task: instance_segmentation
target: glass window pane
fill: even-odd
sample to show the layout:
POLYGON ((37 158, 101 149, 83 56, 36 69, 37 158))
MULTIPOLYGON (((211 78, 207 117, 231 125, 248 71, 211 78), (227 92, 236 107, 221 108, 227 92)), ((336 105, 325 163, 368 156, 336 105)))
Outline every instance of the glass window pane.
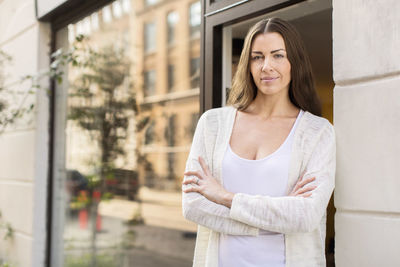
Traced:
POLYGON ((153 5, 159 2, 159 0, 144 0, 146 6, 153 5))
POLYGON ((153 52, 156 48, 156 26, 154 22, 149 22, 151 23, 146 23, 144 26, 144 31, 145 37, 144 35, 145 41, 145 52, 153 52))
POLYGON ((191 84, 191 88, 194 88, 199 87, 199 81, 200 63, 200 59, 198 58, 192 58, 190 63, 191 84))
POLYGON ((107 23, 112 21, 112 18, 110 6, 105 6, 107 7, 104 7, 102 11, 103 20, 106 24, 107 23))
POLYGON ((156 74, 155 70, 149 70, 151 71, 146 71, 144 74, 144 90, 145 96, 147 96, 154 95, 155 91, 156 81, 156 74))
POLYGON ((114 1, 112 4, 112 8, 113 14, 115 18, 118 18, 122 16, 122 7, 121 2, 117 1, 114 1))
POLYGON ((125 13, 129 13, 131 10, 131 0, 122 0, 122 6, 123 10, 125 13))
POLYGON ((71 61, 63 71, 62 83, 57 84, 56 97, 54 165, 54 184, 53 193, 51 266, 118 266, 191 267, 197 226, 183 218, 181 207, 181 184, 188 154, 199 114, 199 73, 200 39, 181 33, 196 24, 195 19, 179 21, 180 17, 193 17, 191 10, 192 0, 160 1, 149 1, 150 7, 136 7, 128 0, 118 0, 56 32, 56 46, 66 53, 75 47, 71 58, 61 52, 60 57, 65 56, 71 61), (83 33, 84 39, 75 39, 83 33))
POLYGON ((175 84, 175 66, 173 65, 168 65, 168 92, 172 91, 175 84))
POLYGON ((201 15, 201 5, 199 0, 198 2, 192 3, 190 6, 190 33, 192 37, 200 37, 200 33, 201 15))
POLYGON ((168 44, 170 45, 174 43, 175 41, 175 27, 179 20, 179 16, 177 12, 175 11, 168 13, 167 18, 167 23, 168 27, 167 31, 168 37, 168 44))

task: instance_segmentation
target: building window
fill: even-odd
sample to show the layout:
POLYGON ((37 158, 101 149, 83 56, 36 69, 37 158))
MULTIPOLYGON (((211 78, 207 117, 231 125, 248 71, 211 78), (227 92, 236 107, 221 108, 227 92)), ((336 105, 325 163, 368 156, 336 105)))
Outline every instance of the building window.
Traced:
POLYGON ((150 96, 155 94, 155 90, 156 72, 155 70, 149 70, 151 71, 146 71, 144 74, 144 95, 146 96, 150 96))
POLYGON ((144 140, 146 145, 151 144, 154 142, 155 138, 155 123, 153 120, 147 128, 145 132, 145 140, 144 140))
POLYGON ((200 64, 200 59, 198 58, 192 58, 190 64, 190 80, 191 88, 198 88, 200 79, 199 80, 200 64))
POLYGON ((191 137, 194 136, 195 130, 197 125, 198 119, 199 118, 198 113, 193 113, 190 115, 190 119, 189 124, 187 128, 187 133, 186 131, 187 136, 191 137))
POLYGON ((144 49, 146 53, 150 53, 155 51, 156 49, 156 26, 154 22, 149 22, 151 23, 145 23, 144 28, 144 49))
POLYGON ((131 0, 122 0, 122 8, 124 12, 129 14, 129 13, 131 10, 131 0))
POLYGON ((176 114, 172 115, 168 118, 168 123, 164 133, 166 141, 168 146, 171 147, 175 146, 176 124, 176 114))
POLYGON ((160 0, 144 0, 145 6, 149 6, 157 4, 159 1, 160 0))
POLYGON ((110 6, 105 6, 102 10, 102 15, 103 21, 104 23, 108 23, 112 21, 112 16, 110 6))
POLYGON ((173 65, 168 65, 168 92, 171 92, 172 91, 175 84, 175 66, 173 65))
POLYGON ((98 30, 99 28, 99 21, 98 12, 94 12, 91 16, 91 22, 93 30, 98 30))
POLYGON ((116 18, 120 18, 122 15, 122 6, 120 1, 114 1, 112 4, 113 17, 114 16, 116 18))
POLYGON ((175 153, 171 152, 167 154, 168 156, 167 160, 168 162, 168 175, 167 179, 170 180, 174 180, 175 178, 175 171, 174 173, 175 167, 175 153))
POLYGON ((171 11, 173 12, 168 13, 167 18, 167 31, 168 45, 171 45, 175 43, 175 33, 176 33, 175 29, 179 19, 179 16, 177 12, 175 11, 171 11))
POLYGON ((198 2, 192 3, 190 6, 190 15, 189 19, 190 31, 190 36, 193 38, 198 38, 200 37, 200 33, 201 15, 201 5, 199 0, 198 2))

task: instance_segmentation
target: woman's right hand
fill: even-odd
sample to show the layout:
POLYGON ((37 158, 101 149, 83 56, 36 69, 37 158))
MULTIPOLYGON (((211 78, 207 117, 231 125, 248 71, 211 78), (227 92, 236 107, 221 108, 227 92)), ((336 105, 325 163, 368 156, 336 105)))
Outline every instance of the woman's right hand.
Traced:
POLYGON ((303 175, 297 182, 293 189, 289 195, 290 196, 298 196, 306 198, 306 197, 310 197, 312 194, 312 192, 311 191, 315 189, 317 186, 313 185, 307 185, 316 180, 316 178, 315 177, 311 177, 303 180, 304 174, 303 175))

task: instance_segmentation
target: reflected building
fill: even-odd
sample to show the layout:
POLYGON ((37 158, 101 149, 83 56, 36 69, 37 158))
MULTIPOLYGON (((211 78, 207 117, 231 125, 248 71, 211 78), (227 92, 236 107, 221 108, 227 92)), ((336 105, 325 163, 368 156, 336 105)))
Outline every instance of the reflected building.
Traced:
MULTIPOLYGON (((114 2, 76 23, 68 27, 70 43, 79 33, 88 36, 90 45, 96 49, 109 45, 124 51, 131 62, 131 71, 126 83, 135 93, 139 111, 132 118, 129 125, 129 134, 125 144, 125 157, 118 159, 115 163, 118 168, 137 171, 140 184, 152 188, 176 191, 180 189, 186 161, 199 114, 199 85, 201 1, 190 1, 124 0, 114 2), (138 132, 138 124, 145 124, 138 132)), ((87 166, 89 160, 93 160, 99 152, 91 137, 82 133, 79 127, 68 121, 67 160, 70 168, 90 171, 87 166)), ((79 74, 71 70, 68 80, 72 80, 79 74)))
POLYGON ((143 36, 137 39, 137 45, 134 49, 133 56, 135 63, 135 75, 141 119, 149 118, 147 125, 138 139, 138 148, 142 157, 138 169, 140 182, 150 188, 180 190, 185 165, 199 113, 199 74, 201 5, 199 1, 194 2, 189 0, 169 1, 142 1, 136 0, 135 5, 135 26, 137 30, 137 36, 143 36))

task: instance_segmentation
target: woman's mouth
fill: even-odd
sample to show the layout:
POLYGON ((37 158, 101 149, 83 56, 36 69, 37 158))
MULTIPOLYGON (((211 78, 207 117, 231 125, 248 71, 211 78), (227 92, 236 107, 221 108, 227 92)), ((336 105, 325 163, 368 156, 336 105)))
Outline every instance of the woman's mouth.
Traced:
POLYGON ((262 77, 261 80, 263 82, 270 82, 275 80, 279 78, 276 77, 262 77))

